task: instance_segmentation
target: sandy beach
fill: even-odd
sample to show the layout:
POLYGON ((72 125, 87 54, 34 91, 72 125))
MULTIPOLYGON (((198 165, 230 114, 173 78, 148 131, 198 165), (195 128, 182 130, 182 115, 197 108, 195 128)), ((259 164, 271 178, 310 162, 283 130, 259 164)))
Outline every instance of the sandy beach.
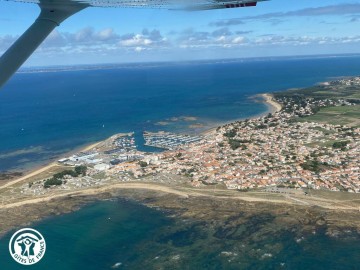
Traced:
MULTIPOLYGON (((274 100, 274 99, 273 95, 269 93, 264 93, 266 94, 260 94, 253 97, 259 97, 263 100, 261 101, 266 104, 269 110, 264 113, 250 117, 254 119, 260 117, 267 115, 269 113, 274 113, 279 111, 282 109, 282 105, 274 100)), ((220 126, 232 123, 232 122, 241 121, 245 119, 243 118, 239 119, 237 119, 230 121, 222 123, 218 123, 217 125, 206 130, 202 132, 201 131, 201 135, 206 136, 211 134, 220 126)))
MULTIPOLYGON (((49 164, 44 166, 38 167, 32 170, 26 171, 25 171, 23 176, 19 177, 20 178, 13 179, 10 181, 1 181, 0 184, 0 190, 4 189, 8 187, 28 179, 39 174, 55 167, 59 166, 57 162, 53 162, 49 164)), ((103 142, 101 141, 94 143, 88 145, 84 148, 73 150, 67 154, 69 155, 73 154, 77 152, 84 151, 82 152, 88 151, 94 148, 103 142)))
POLYGON ((274 113, 280 111, 282 109, 282 105, 274 100, 274 98, 272 94, 267 93, 259 95, 264 98, 265 104, 267 104, 269 108, 270 113, 274 113))
POLYGON ((35 176, 39 174, 56 166, 58 165, 55 163, 51 163, 45 166, 35 170, 29 173, 28 173, 21 177, 14 180, 8 182, 0 186, 0 190, 16 184, 29 178, 35 176))

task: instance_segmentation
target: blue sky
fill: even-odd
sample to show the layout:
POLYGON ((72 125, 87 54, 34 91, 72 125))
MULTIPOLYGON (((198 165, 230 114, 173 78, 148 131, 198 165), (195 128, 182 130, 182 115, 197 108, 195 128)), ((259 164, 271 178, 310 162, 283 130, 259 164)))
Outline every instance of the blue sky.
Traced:
MULTIPOLYGON (((319 1, 309 0, 272 0, 267 2, 260 3, 254 8, 240 8, 191 12, 147 9, 99 8, 87 8, 66 21, 51 34, 46 41, 26 63, 27 66, 126 62, 187 60, 198 59, 233 58, 322 54, 360 53, 360 1, 324 0, 319 1)), ((0 53, 4 52, 18 36, 22 34, 38 15, 39 11, 37 5, 4 1, 0 0, 0 53)))

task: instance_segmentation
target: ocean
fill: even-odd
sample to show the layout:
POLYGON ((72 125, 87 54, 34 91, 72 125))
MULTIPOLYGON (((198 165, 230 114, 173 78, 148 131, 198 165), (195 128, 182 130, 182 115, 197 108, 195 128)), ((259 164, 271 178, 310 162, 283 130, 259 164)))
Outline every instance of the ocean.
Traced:
POLYGON ((136 139, 140 150, 154 150, 143 147, 142 132, 164 130, 190 133, 197 132, 221 123, 237 119, 250 117, 267 111, 267 106, 252 99, 255 94, 311 85, 315 83, 327 80, 332 77, 358 75, 360 70, 360 58, 355 56, 309 59, 268 59, 253 61, 234 60, 184 63, 143 64, 123 65, 96 70, 76 70, 53 72, 17 73, 0 92, 0 171, 17 171, 32 168, 55 160, 70 151, 121 132, 136 132, 136 139), (188 116, 197 117, 197 121, 186 121, 188 116))
MULTIPOLYGON (((265 113, 268 109, 266 105, 253 99, 254 94, 307 86, 339 76, 352 76, 360 74, 360 56, 346 57, 326 57, 310 59, 276 59, 217 61, 182 63, 164 63, 121 65, 98 69, 51 72, 19 72, 0 92, 0 171, 19 171, 41 165, 58 158, 70 151, 96 141, 104 139, 115 133, 135 131, 139 149, 153 151, 142 146, 141 134, 145 130, 153 131, 162 130, 193 133, 229 121, 265 113)), ((286 231, 279 235, 268 235, 259 243, 243 243, 246 239, 231 240, 212 236, 203 225, 189 226, 159 210, 151 209, 131 201, 115 200, 91 204, 74 213, 48 218, 31 226, 39 230, 47 240, 47 252, 43 260, 30 269, 112 269, 117 263, 118 269, 356 269, 360 261, 360 240, 354 236, 346 239, 330 238, 322 232, 308 236, 300 243, 294 240, 296 236, 286 231), (265 246, 273 247, 277 252, 261 250, 265 246)), ((11 233, 0 239, 0 269, 25 269, 10 258, 7 248, 11 233)))

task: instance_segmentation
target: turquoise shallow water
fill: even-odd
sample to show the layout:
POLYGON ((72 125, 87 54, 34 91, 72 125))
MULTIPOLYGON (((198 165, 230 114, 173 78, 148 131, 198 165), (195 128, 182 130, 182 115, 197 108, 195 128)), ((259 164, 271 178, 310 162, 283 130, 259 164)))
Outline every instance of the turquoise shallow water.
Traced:
POLYGON ((1 269, 22 269, 26 268, 35 269, 109 269, 117 262, 123 261, 127 258, 131 259, 135 254, 131 252, 137 244, 144 240, 150 240, 154 232, 164 226, 171 223, 162 213, 154 210, 148 209, 136 204, 122 201, 120 202, 105 202, 94 204, 84 208, 80 211, 59 217, 50 218, 38 224, 34 227, 41 232, 46 240, 47 248, 46 254, 43 260, 36 265, 30 266, 20 266, 8 256, 9 252, 5 243, 9 242, 9 235, 1 239, 0 251, 1 269))
POLYGON ((236 229, 238 233, 224 235, 221 227, 213 230, 206 222, 177 220, 167 217, 166 213, 156 210, 147 208, 136 203, 122 200, 115 200, 96 203, 85 207, 79 211, 61 216, 52 217, 32 226, 43 234, 47 242, 47 249, 45 257, 38 264, 31 266, 21 266, 11 259, 6 246, 12 233, 0 239, 0 255, 1 269, 32 269, 40 270, 87 269, 91 270, 110 269, 117 263, 121 263, 120 269, 265 269, 342 269, 357 269, 360 262, 360 238, 352 233, 340 238, 331 238, 325 235, 323 231, 319 230, 316 235, 305 235, 301 242, 296 242, 295 232, 283 231, 278 234, 259 234, 260 229, 267 226, 271 226, 271 216, 255 216, 236 229))
POLYGON ((231 62, 198 62, 183 64, 137 64, 108 69, 70 71, 43 73, 18 73, 0 92, 0 171, 28 168, 38 164, 43 164, 75 148, 98 140, 102 140, 115 133, 135 131, 141 150, 141 133, 145 130, 169 130, 193 132, 189 125, 199 123, 208 126, 235 119, 253 116, 266 111, 268 107, 247 98, 257 93, 283 90, 288 88, 308 86, 335 76, 356 75, 360 73, 360 57, 332 57, 332 58, 247 61, 235 60, 231 62), (182 116, 197 116, 199 121, 191 122, 182 121, 172 122, 167 119, 182 116), (167 126, 156 125, 160 121, 167 121, 171 124, 167 126))

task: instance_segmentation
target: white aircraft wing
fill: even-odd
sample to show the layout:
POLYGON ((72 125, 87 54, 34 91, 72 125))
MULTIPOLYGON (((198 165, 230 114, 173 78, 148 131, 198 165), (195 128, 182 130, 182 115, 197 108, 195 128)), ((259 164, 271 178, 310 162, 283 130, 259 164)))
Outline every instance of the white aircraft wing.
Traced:
POLYGON ((228 8, 249 7, 256 6, 257 2, 270 1, 268 0, 5 0, 10 1, 30 3, 40 4, 41 3, 45 4, 46 3, 50 4, 65 5, 71 2, 76 5, 76 4, 80 4, 95 7, 110 7, 133 8, 152 8, 175 9, 196 10, 200 10, 228 8))
POLYGON ((57 26, 69 17, 85 8, 92 7, 109 7, 132 8, 158 8, 180 10, 189 10, 189 11, 233 8, 248 7, 252 7, 256 6, 258 2, 267 1, 269 0, 5 0, 10 1, 38 4, 41 10, 40 15, 25 33, 0 57, 0 89, 5 83, 11 77, 53 30, 57 26))

